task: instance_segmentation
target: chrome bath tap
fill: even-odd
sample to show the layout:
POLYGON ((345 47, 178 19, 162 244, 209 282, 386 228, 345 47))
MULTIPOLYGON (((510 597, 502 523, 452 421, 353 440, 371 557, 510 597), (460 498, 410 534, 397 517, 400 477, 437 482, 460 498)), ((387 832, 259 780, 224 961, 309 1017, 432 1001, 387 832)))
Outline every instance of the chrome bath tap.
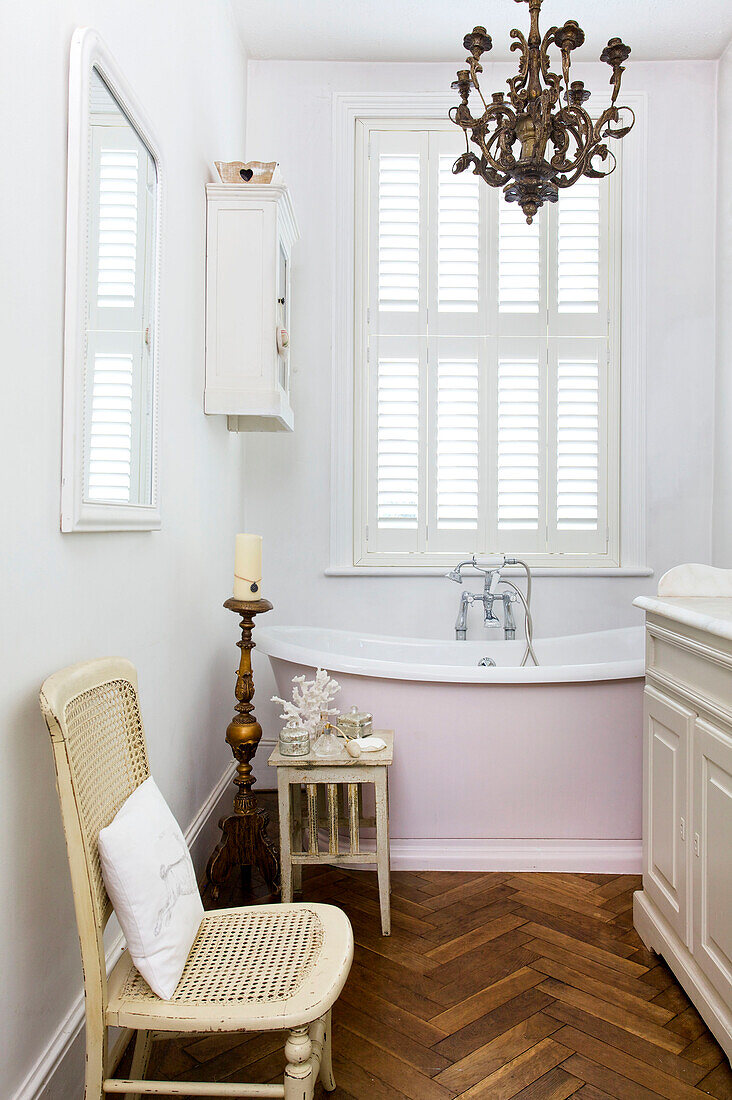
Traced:
POLYGON ((533 624, 530 607, 531 601, 532 580, 530 568, 524 561, 502 555, 478 560, 474 554, 470 559, 463 560, 453 569, 446 573, 445 577, 459 584, 463 584, 462 568, 469 566, 484 576, 483 593, 475 593, 465 589, 461 592, 459 609, 455 625, 456 640, 466 641, 468 610, 473 603, 479 602, 483 603, 484 625, 498 628, 502 622, 493 609, 497 601, 503 605, 503 624, 504 638, 511 641, 516 636, 516 625, 512 608, 513 603, 520 599, 525 615, 526 646, 521 663, 522 667, 530 658, 536 666, 539 662, 533 647, 533 624), (526 596, 513 581, 503 577, 502 572, 505 566, 518 566, 526 572, 526 596), (499 585, 504 590, 498 591, 499 585))
POLYGON ((456 568, 444 575, 459 584, 463 582, 462 569, 469 565, 482 574, 484 579, 483 593, 475 593, 468 590, 463 590, 455 626, 456 640, 466 640, 468 608, 474 603, 479 602, 483 604, 484 625, 491 627, 500 627, 501 621, 494 611, 495 602, 503 604, 503 620, 504 638, 509 639, 515 638, 516 626, 511 606, 519 597, 514 591, 497 592, 498 586, 501 582, 501 570, 504 564, 508 564, 504 558, 496 559, 497 564, 489 563, 487 568, 480 567, 474 557, 458 564, 456 568))

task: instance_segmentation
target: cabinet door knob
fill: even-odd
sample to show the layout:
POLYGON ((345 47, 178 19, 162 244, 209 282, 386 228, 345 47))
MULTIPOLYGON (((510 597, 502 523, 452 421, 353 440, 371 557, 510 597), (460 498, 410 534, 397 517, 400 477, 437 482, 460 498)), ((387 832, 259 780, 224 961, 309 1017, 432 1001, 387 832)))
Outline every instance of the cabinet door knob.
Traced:
POLYGON ((694 850, 695 856, 700 857, 700 837, 698 833, 694 833, 694 850))
POLYGON ((686 823, 683 817, 680 820, 680 832, 681 840, 685 842, 686 836, 686 823))

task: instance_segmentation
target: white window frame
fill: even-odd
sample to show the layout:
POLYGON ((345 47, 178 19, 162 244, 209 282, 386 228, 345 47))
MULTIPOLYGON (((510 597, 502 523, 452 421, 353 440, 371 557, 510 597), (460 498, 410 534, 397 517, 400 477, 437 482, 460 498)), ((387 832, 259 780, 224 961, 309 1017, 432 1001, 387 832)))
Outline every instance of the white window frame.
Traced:
MULTIPOLYGON (((356 269, 356 245, 360 212, 364 212, 365 165, 359 162, 359 130, 425 125, 434 128, 452 125, 445 122, 453 98, 439 93, 408 96, 333 96, 333 130, 335 141, 336 197, 333 258, 335 286, 333 320, 331 520, 331 559, 326 575, 417 575, 440 574, 453 553, 409 560, 395 554, 391 560, 381 555, 375 564, 359 558, 362 483, 354 475, 354 452, 361 426, 355 385, 357 356, 361 355, 355 305, 361 299, 363 270, 356 269)), ((564 555, 532 556, 532 562, 539 575, 648 575, 645 544, 645 330, 644 323, 646 242, 645 225, 646 189, 645 184, 646 96, 638 94, 625 97, 636 114, 636 125, 626 142, 621 166, 623 199, 622 240, 621 330, 620 431, 615 433, 620 439, 617 541, 613 555, 601 560, 564 555)), ((603 96, 596 96, 600 109, 604 106, 603 96)))

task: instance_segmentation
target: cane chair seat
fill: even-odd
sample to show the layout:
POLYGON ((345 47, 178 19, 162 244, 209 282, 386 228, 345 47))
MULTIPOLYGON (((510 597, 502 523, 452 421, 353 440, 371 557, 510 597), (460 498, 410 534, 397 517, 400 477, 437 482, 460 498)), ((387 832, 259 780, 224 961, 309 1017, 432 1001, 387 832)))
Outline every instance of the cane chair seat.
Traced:
POLYGON ((106 1019, 107 1025, 172 1031, 277 1030, 308 1023, 326 1014, 338 996, 347 976, 353 949, 352 930, 344 913, 331 905, 312 904, 304 905, 264 905, 206 912, 174 995, 166 1001, 154 994, 125 951, 109 977, 106 1019))

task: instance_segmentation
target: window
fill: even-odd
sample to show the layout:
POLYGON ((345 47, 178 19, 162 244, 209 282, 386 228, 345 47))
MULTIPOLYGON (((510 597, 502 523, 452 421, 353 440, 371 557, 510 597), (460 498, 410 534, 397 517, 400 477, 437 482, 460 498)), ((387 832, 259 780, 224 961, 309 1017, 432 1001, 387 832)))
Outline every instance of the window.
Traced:
POLYGON ((451 123, 373 122, 357 128, 355 287, 354 563, 358 565, 437 565, 471 553, 519 553, 538 565, 619 565, 619 310, 620 172, 605 180, 582 179, 541 211, 529 227, 520 209, 469 172, 453 176, 452 165, 465 143, 451 123))

